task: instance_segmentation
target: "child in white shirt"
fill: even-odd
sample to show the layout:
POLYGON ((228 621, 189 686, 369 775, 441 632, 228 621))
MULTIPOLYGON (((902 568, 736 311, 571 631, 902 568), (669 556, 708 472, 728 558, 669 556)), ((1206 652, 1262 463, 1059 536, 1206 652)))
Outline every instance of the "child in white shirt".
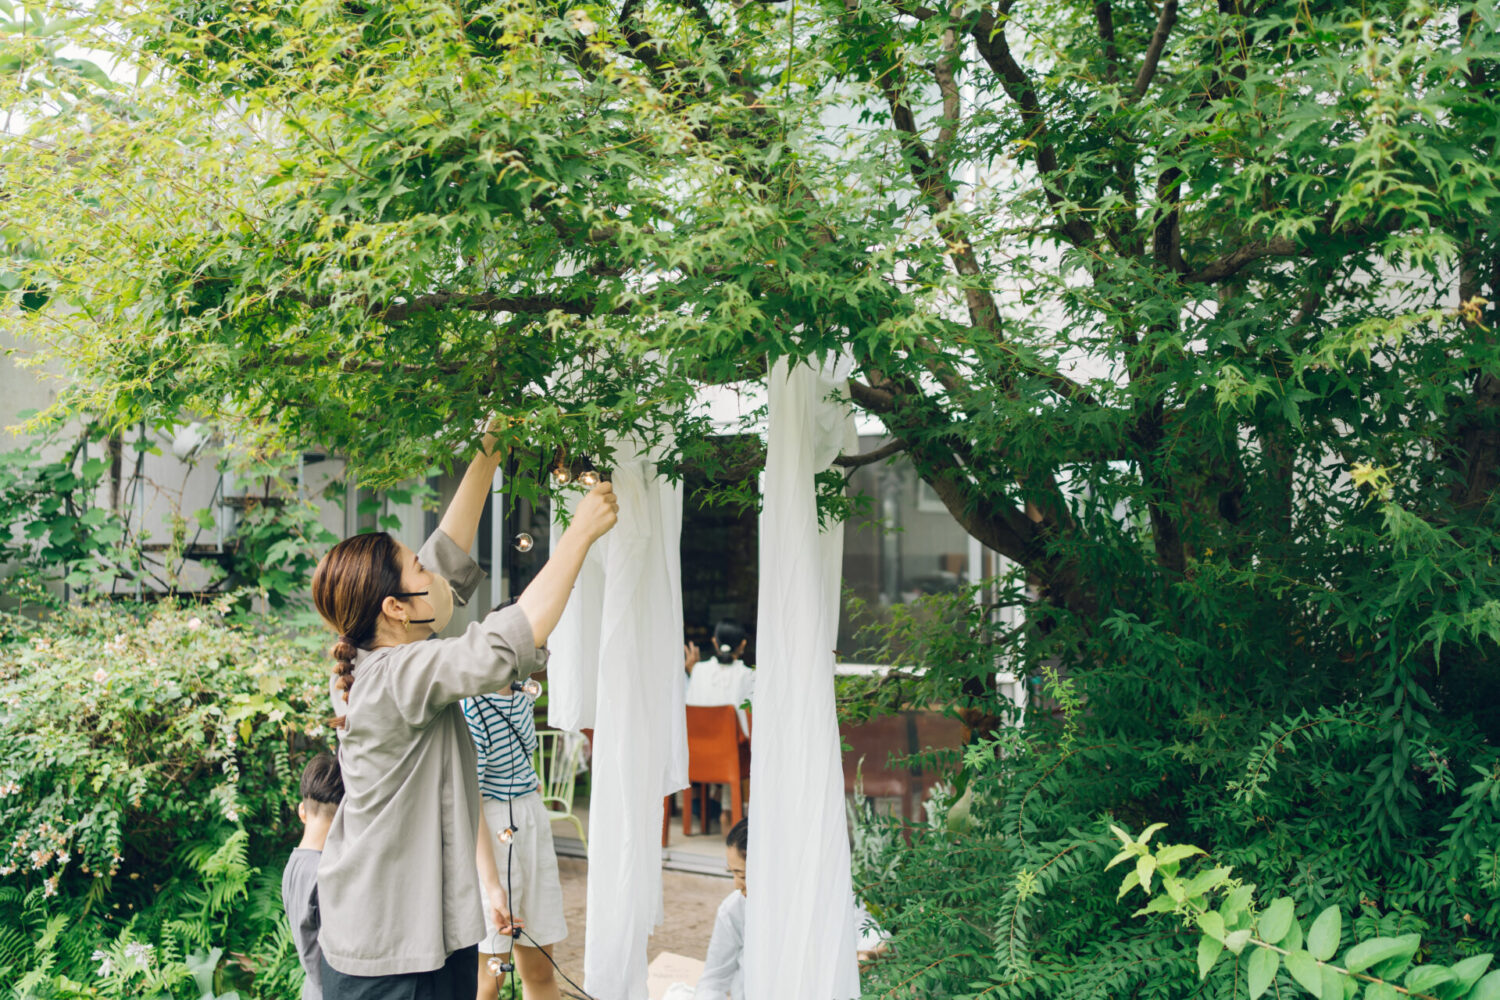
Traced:
MULTIPOLYGON (((696 1000, 745 1000, 745 976, 743 964, 747 895, 746 864, 748 845, 748 816, 733 826, 726 836, 726 865, 734 880, 735 890, 719 905, 703 971, 692 997, 696 1000)), ((851 897, 851 905, 855 911, 853 923, 858 935, 857 953, 861 970, 886 950, 886 941, 889 937, 851 897)))
POLYGON ((748 844, 748 817, 734 825, 726 836, 726 864, 734 879, 735 889, 719 906, 703 972, 694 994, 695 1000, 745 1000, 745 979, 743 965, 746 889, 746 863, 748 844))

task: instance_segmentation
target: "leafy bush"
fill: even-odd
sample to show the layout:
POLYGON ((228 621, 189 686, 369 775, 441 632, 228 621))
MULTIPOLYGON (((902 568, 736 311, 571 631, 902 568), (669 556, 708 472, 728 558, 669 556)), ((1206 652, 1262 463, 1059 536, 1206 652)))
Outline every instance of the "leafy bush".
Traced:
POLYGON ((116 577, 134 578, 139 557, 125 543, 129 526, 119 513, 94 502, 112 464, 100 454, 106 435, 92 424, 73 439, 64 441, 57 426, 29 446, 0 452, 0 524, 7 526, 0 534, 0 560, 17 563, 22 568, 48 578, 59 578, 74 588, 99 587, 106 589, 116 577), (94 454, 85 454, 92 445, 94 454))
POLYGON ((1118 892, 1121 898, 1139 888, 1149 899, 1135 916, 1174 913, 1188 929, 1198 931, 1197 959, 1200 978, 1206 979, 1217 964, 1221 979, 1232 976, 1232 984, 1245 980, 1248 1000, 1256 1000, 1273 987, 1305 992, 1322 1000, 1351 1000, 1363 989, 1366 1000, 1396 1000, 1401 994, 1419 1000, 1500 1000, 1500 970, 1490 971, 1494 953, 1478 953, 1448 966, 1416 961, 1423 939, 1419 933, 1375 937, 1354 928, 1352 944, 1340 963, 1334 960, 1347 933, 1337 904, 1324 908, 1306 928, 1296 915, 1295 901, 1285 895, 1262 907, 1252 884, 1235 878, 1230 867, 1198 865, 1190 876, 1182 869, 1205 853, 1194 845, 1172 844, 1153 850, 1149 840, 1164 824, 1152 824, 1137 838, 1115 826, 1111 829, 1123 846, 1106 868, 1125 862, 1131 864, 1118 892), (1226 952, 1233 959, 1230 967, 1218 964, 1226 952))
POLYGON ((200 997, 217 987, 237 988, 252 998, 294 996, 300 973, 281 909, 278 879, 286 856, 300 834, 295 797, 301 762, 322 744, 326 697, 315 639, 299 639, 266 622, 254 627, 225 620, 232 595, 212 604, 48 606, 42 592, 32 590, 28 612, 0 615, 0 979, 15 997, 200 997))
POLYGON ((851 713, 944 703, 974 728, 951 793, 933 805, 929 822, 898 836, 869 812, 859 814, 856 887, 892 937, 890 953, 865 978, 867 993, 920 997, 1050 998, 1242 996, 1245 971, 1225 962, 1199 982, 1197 929, 1131 919, 1104 867, 1117 846, 1110 824, 1138 828, 1162 818, 1272 900, 1283 896, 1307 917, 1334 907, 1348 918, 1344 943, 1421 935, 1420 965, 1458 969, 1500 941, 1500 731, 1494 711, 1494 635, 1487 578, 1494 534, 1427 530, 1377 498, 1330 533, 1313 584, 1280 577, 1265 601, 1256 596, 1272 574, 1265 562, 1202 570, 1169 589, 1134 596, 1139 613, 1113 612, 1100 628, 1070 617, 1045 601, 1032 603, 1025 644, 1012 643, 978 605, 965 621, 945 613, 911 614, 893 623, 888 648, 909 650, 900 672, 847 707, 851 713), (1000 654, 1034 683, 1022 726, 1004 725, 1010 703, 977 680, 995 669, 1000 654), (1296 602, 1273 596, 1300 588, 1296 602))

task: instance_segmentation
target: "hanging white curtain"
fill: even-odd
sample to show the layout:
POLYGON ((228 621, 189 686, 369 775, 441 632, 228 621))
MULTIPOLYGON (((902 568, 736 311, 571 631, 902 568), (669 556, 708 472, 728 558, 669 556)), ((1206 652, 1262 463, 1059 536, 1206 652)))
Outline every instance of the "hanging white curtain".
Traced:
POLYGON ((584 988, 599 1000, 647 1000, 647 938, 663 917, 660 844, 663 797, 686 786, 687 767, 682 650, 683 627, 680 582, 681 489, 659 478, 649 457, 622 442, 611 478, 621 506, 618 525, 596 545, 550 643, 548 723, 558 728, 594 728, 591 794, 584 988))
POLYGON ((827 397, 846 394, 845 374, 777 361, 770 373, 768 448, 759 536, 760 572, 757 642, 758 662, 754 704, 745 961, 748 1000, 848 1000, 859 995, 855 925, 843 791, 840 742, 834 703, 834 650, 837 637, 843 532, 840 523, 820 532, 813 478, 857 442, 847 404, 827 397))
MULTIPOLYGON (((549 639, 548 690, 547 722, 550 728, 568 732, 594 728, 597 694, 601 615, 604 593, 604 552, 609 541, 607 536, 587 552, 568 602, 549 639)), ((551 522, 551 551, 555 551, 564 526, 558 507, 565 501, 555 496, 551 522)), ((565 502, 568 513, 576 509, 581 493, 569 493, 565 502)))

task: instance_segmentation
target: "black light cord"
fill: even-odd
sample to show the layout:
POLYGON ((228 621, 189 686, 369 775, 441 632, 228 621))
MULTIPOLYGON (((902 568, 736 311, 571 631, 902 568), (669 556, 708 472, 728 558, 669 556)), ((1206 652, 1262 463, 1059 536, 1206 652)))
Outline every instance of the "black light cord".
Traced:
POLYGON ((535 949, 545 956, 553 966, 559 976, 579 993, 568 994, 580 1000, 595 1000, 562 971, 556 960, 522 930, 520 935, 527 938, 535 949))
MULTIPOLYGON (((596 1000, 564 973, 554 958, 524 930, 513 926, 511 933, 513 942, 524 936, 532 947, 544 956, 562 979, 579 992, 568 994, 578 1000, 596 1000)), ((517 975, 514 962, 498 962, 494 973, 498 995, 500 974, 510 972, 510 1000, 515 1000, 515 982, 517 975)), ((506 887, 507 907, 509 907, 512 896, 512 877, 513 845, 507 841, 506 887)), ((521 747, 525 748, 525 742, 515 725, 504 713, 498 713, 501 720, 506 724, 521 747)), ((517 830, 514 820, 514 797, 507 800, 509 816, 508 827, 512 837, 517 830)), ((521 681, 511 683, 512 692, 521 693, 524 689, 521 681)), ((514 943, 510 953, 514 958, 514 943)), ((516 916, 512 911, 512 922, 516 916)))
MULTIPOLYGON (((513 843, 507 843, 506 888, 507 908, 511 907, 512 893, 512 867, 514 850, 513 843)), ((510 1000, 515 1000, 516 980, 519 974, 515 969, 515 962, 511 961, 512 971, 510 977, 510 1000)), ((509 816, 508 823, 513 838, 516 827, 514 821, 514 798, 507 800, 509 816)), ((515 913, 511 911, 512 927, 512 939, 511 958, 515 958, 516 927, 514 927, 515 913)), ((524 749, 524 744, 514 726, 502 715, 508 725, 524 749)))

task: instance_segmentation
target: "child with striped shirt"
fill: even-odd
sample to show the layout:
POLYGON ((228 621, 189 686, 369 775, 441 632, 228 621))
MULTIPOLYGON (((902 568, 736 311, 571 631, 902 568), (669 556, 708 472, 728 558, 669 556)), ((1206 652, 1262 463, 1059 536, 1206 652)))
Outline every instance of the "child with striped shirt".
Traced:
POLYGON ((525 934, 514 942, 515 965, 527 1000, 561 1000, 550 957, 553 945, 567 936, 557 861, 549 822, 540 793, 540 781, 530 759, 538 746, 531 699, 520 693, 493 693, 465 699, 461 705, 477 752, 483 819, 477 862, 489 936, 480 945, 479 1000, 497 998, 502 978, 491 971, 490 959, 512 952, 511 922, 525 934))

